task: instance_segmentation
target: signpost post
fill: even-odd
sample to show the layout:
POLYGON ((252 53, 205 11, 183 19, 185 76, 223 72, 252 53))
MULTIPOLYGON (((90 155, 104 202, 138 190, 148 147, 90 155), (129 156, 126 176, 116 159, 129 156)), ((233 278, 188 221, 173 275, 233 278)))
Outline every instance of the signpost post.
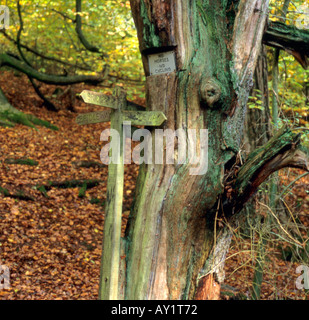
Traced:
MULTIPOLYGON (((157 111, 140 111, 140 108, 133 105, 126 100, 126 93, 117 87, 113 96, 108 96, 100 93, 84 90, 80 95, 86 103, 94 104, 110 108, 111 110, 98 111, 79 115, 76 119, 77 124, 82 125, 105 122, 111 121, 111 128, 118 131, 120 139, 119 154, 113 159, 118 159, 117 163, 110 162, 108 173, 106 202, 102 259, 101 263, 100 286, 100 294, 99 298, 103 300, 119 300, 119 273, 121 242, 121 233, 122 211, 124 180, 123 142, 123 123, 129 121, 134 125, 159 126, 166 120, 164 113, 157 111)), ((116 150, 111 151, 116 153, 116 150)))

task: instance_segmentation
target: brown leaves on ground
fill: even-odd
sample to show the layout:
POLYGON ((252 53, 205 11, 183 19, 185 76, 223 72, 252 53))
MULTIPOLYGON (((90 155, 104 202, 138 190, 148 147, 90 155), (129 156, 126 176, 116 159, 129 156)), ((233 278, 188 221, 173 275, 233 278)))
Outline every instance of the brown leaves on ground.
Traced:
MULTIPOLYGON (((31 113, 58 126, 60 130, 56 132, 41 126, 38 131, 22 125, 17 125, 13 128, 0 128, 0 187, 7 189, 11 194, 21 192, 35 199, 26 201, 0 195, 0 265, 6 265, 10 268, 11 289, 0 290, 0 299, 97 299, 98 295, 100 262, 104 220, 104 204, 106 193, 107 167, 98 166, 87 168, 75 165, 84 160, 100 162, 100 151, 104 144, 100 139, 100 134, 110 124, 97 124, 85 126, 75 125, 75 118, 80 113, 101 110, 100 107, 85 104, 77 99, 75 107, 77 114, 63 108, 58 113, 50 112, 41 107, 41 101, 34 92, 26 77, 16 77, 10 72, 4 72, 0 78, 0 85, 11 103, 19 109, 27 113, 31 113), (33 186, 44 184, 49 181, 73 180, 96 179, 102 181, 99 185, 86 191, 85 197, 79 197, 79 188, 52 188, 47 191, 47 197, 33 186), (8 158, 28 158, 38 161, 38 166, 8 164, 4 160, 8 158)), ((295 281, 297 277, 295 270, 298 264, 283 260, 276 246, 268 247, 265 273, 262 288, 262 299, 286 298, 291 299, 304 299, 304 292, 295 288, 295 281)), ((226 283, 247 297, 251 288, 255 259, 255 246, 250 239, 244 240, 235 234, 233 244, 226 261, 226 283)), ((308 209, 309 199, 308 190, 309 176, 298 182, 293 189, 294 195, 288 196, 287 201, 293 213, 297 213, 306 229, 308 225, 308 209)), ((126 165, 123 214, 123 232, 125 227, 133 197, 138 168, 136 165, 126 165)), ((282 177, 282 184, 287 185, 301 172, 289 171, 290 173, 282 177)), ((41 90, 50 96, 56 87, 42 85, 41 90)), ((78 93, 90 86, 76 85, 73 89, 78 93)))
MULTIPOLYGON (((299 290, 296 286, 296 280, 301 274, 296 272, 296 268, 303 264, 308 266, 309 260, 308 243, 306 247, 308 239, 309 217, 309 176, 307 175, 295 183, 292 188, 292 192, 288 193, 283 197, 285 202, 285 216, 282 215, 282 207, 278 215, 282 227, 285 231, 280 228, 276 222, 272 221, 271 228, 267 227, 263 230, 263 223, 259 228, 257 224, 252 226, 251 233, 254 238, 244 237, 242 228, 235 230, 231 247, 226 259, 225 270, 226 274, 225 283, 237 289, 236 295, 240 298, 247 299, 251 297, 253 276, 257 259, 257 254, 261 237, 268 239, 265 249, 265 254, 263 280, 261 288, 261 299, 266 300, 275 300, 279 299, 288 300, 300 300, 308 299, 308 293, 304 290, 299 290), (283 259, 283 251, 289 253, 294 252, 294 260, 287 255, 287 259, 283 259), (292 238, 300 242, 304 245, 303 249, 295 246, 293 242, 292 238), (283 237, 289 241, 280 241, 283 237), (287 232, 292 237, 288 238, 287 232), (294 226, 297 222, 297 228, 294 226)), ((286 169, 280 172, 278 187, 283 189, 303 173, 299 170, 293 169, 286 169)), ((263 216, 264 220, 268 216, 273 216, 262 207, 258 209, 258 215, 263 216)), ((230 299, 231 297, 222 293, 222 299, 230 299)), ((221 291, 226 291, 223 287, 221 291)))
MULTIPOLYGON (((105 142, 100 142, 100 134, 109 124, 98 124, 79 127, 74 121, 78 114, 63 109, 57 113, 50 112, 43 108, 39 108, 41 101, 34 93, 32 88, 25 77, 14 77, 9 71, 0 76, 0 86, 14 106, 26 113, 31 113, 42 119, 47 120, 59 127, 60 131, 54 131, 40 126, 38 131, 22 125, 17 125, 13 128, 0 128, 0 186, 13 194, 21 190, 26 194, 33 197, 35 201, 24 201, 0 195, 0 265, 7 265, 10 270, 11 288, 7 290, 0 290, 0 299, 97 299, 99 282, 99 275, 104 217, 104 203, 106 195, 107 166, 85 168, 74 165, 75 161, 89 160, 100 162, 100 152, 105 142), (87 190, 84 199, 78 196, 79 188, 51 188, 47 193, 47 197, 34 187, 52 181, 97 179, 102 181, 99 185, 87 190), (39 161, 39 166, 32 166, 4 163, 5 158, 22 158, 22 157, 39 161)), ((128 217, 128 211, 131 205, 133 193, 138 167, 134 165, 125 165, 125 181, 123 214, 124 228, 128 217)), ((80 113, 100 110, 95 106, 87 105, 78 100, 75 109, 80 113)), ((78 94, 85 88, 81 85, 75 89, 78 94)), ((55 89, 46 87, 46 91, 55 89)))

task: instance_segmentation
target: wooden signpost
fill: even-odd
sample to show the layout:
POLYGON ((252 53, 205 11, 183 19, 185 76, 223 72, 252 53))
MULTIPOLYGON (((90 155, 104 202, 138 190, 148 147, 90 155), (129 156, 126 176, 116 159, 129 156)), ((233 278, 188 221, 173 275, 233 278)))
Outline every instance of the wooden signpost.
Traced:
POLYGON ((166 120, 164 113, 157 111, 142 111, 135 105, 127 101, 125 92, 117 88, 112 96, 108 96, 100 93, 84 90, 80 95, 86 103, 94 104, 113 109, 83 114, 79 115, 76 119, 77 124, 82 125, 105 122, 111 121, 111 128, 118 131, 120 139, 120 152, 117 163, 110 162, 108 171, 107 190, 103 245, 103 251, 101 264, 100 287, 100 299, 105 300, 118 300, 119 272, 121 245, 121 232, 124 177, 123 146, 123 123, 129 121, 132 125, 159 126, 166 120))

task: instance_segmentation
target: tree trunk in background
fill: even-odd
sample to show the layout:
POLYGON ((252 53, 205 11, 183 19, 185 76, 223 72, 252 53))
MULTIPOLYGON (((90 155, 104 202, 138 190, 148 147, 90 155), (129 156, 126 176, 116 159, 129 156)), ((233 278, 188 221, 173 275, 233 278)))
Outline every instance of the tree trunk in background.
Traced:
MULTIPOLYGON (((168 118, 163 129, 184 129, 209 130, 208 171, 203 175, 191 175, 189 170, 193 167, 189 164, 178 165, 150 164, 141 166, 137 186, 135 201, 126 235, 126 287, 123 298, 130 299, 190 299, 202 297, 208 282, 202 271, 218 237, 214 230, 217 198, 223 191, 223 182, 225 164, 238 152, 242 141, 247 99, 252 86, 252 79, 257 58, 261 48, 261 41, 265 23, 268 1, 237 1, 165 0, 131 0, 131 6, 137 29, 147 82, 147 109, 164 111, 168 118), (147 54, 157 51, 166 51, 171 49, 175 51, 177 59, 177 71, 169 74, 149 76, 147 54)), ((224 253, 229 244, 229 236, 226 241, 220 250, 224 253)), ((213 283, 212 289, 216 284, 218 274, 213 283)))
POLYGON ((3 92, 0 87, 0 112, 9 111, 14 112, 18 112, 18 110, 11 105, 5 96, 3 92))
POLYGON ((306 104, 308 107, 309 103, 309 82, 306 82, 305 90, 306 100, 306 104))
POLYGON ((19 123, 35 128, 35 125, 44 126, 49 128, 53 130, 58 130, 58 128, 54 125, 48 122, 49 121, 42 120, 30 114, 26 114, 17 109, 10 104, 0 87, 0 125, 2 126, 9 127, 13 127, 15 123, 19 123))
MULTIPOLYGON (((256 108, 248 108, 245 124, 246 126, 245 137, 245 148, 247 156, 253 151, 267 143, 271 137, 271 118, 269 106, 268 73, 268 68, 266 51, 266 47, 263 45, 256 67, 254 77, 254 84, 252 92, 252 96, 260 100, 262 109, 256 108)), ((258 209, 257 202, 260 201, 267 204, 266 192, 262 193, 258 193, 246 204, 244 209, 245 223, 242 224, 242 233, 248 236, 252 235, 252 231, 256 232, 256 230, 252 230, 252 228, 261 226, 263 216, 258 213, 258 209)), ((260 238, 257 247, 256 260, 252 285, 252 299, 257 300, 260 298, 260 291, 263 278, 265 255, 266 246, 267 242, 263 235, 259 234, 260 238)), ((264 222, 269 223, 269 216, 264 222)))
POLYGON ((261 105, 263 109, 255 108, 248 108, 246 115, 244 140, 245 144, 244 148, 247 155, 254 150, 259 147, 267 143, 271 136, 271 119, 269 105, 268 77, 268 68, 267 61, 266 50, 265 46, 263 46, 260 54, 258 60, 255 71, 254 78, 254 85, 251 92, 250 96, 255 97, 261 101, 261 105))
POLYGON ((8 114, 10 114, 16 116, 22 114, 19 110, 13 107, 9 102, 1 89, 0 87, 0 125, 10 127, 15 125, 11 122, 12 119, 9 120, 8 114))
MULTIPOLYGON (((244 139, 244 148, 245 152, 244 159, 253 151, 257 148, 266 144, 271 137, 271 118, 269 106, 268 74, 268 68, 266 52, 266 47, 262 46, 261 52, 259 56, 254 75, 254 84, 250 96, 255 97, 262 102, 261 103, 262 109, 256 108, 248 108, 246 115, 244 139)), ((249 226, 255 225, 256 211, 256 200, 262 201, 263 197, 265 201, 265 194, 262 195, 258 194, 246 204, 244 210, 245 210, 246 222, 242 226, 242 233, 249 236, 251 231, 249 226)))

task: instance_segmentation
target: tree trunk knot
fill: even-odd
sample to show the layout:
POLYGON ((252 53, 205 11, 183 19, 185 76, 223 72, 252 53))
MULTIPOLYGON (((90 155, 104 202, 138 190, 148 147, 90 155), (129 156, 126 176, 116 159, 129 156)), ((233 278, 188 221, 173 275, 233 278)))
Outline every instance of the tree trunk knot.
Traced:
POLYGON ((201 95, 201 100, 205 103, 210 107, 214 107, 212 106, 220 99, 222 91, 221 92, 221 87, 217 80, 213 79, 208 79, 210 80, 207 80, 201 84, 201 91, 200 89, 201 95))

